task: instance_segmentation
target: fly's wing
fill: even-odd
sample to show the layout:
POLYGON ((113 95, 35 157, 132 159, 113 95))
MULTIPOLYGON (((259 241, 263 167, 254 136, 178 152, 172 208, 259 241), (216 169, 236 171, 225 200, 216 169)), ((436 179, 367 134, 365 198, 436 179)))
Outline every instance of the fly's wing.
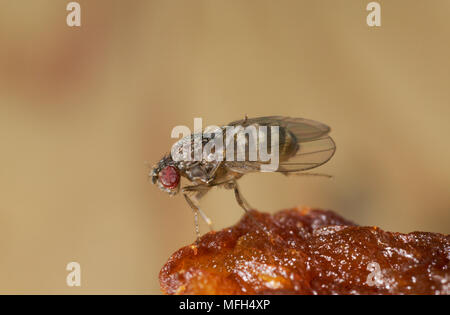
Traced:
MULTIPOLYGON (((244 127, 253 125, 258 126, 279 126, 279 165, 276 172, 297 172, 311 169, 319 166, 327 162, 334 154, 336 147, 334 142, 328 134, 331 128, 321 123, 311 120, 300 118, 294 118, 278 116, 265 117, 246 119, 230 123, 229 126, 236 126, 241 125, 244 127)), ((261 161, 249 161, 225 161, 225 166, 236 172, 244 173, 254 171, 259 171, 262 165, 270 163, 261 161)), ((268 140, 269 145, 271 140, 268 140)))
POLYGON ((296 172, 308 170, 315 168, 324 164, 331 159, 335 152, 336 148, 334 141, 330 136, 323 136, 316 139, 311 139, 307 141, 300 142, 299 147, 295 155, 290 158, 286 161, 281 161, 277 170, 277 172, 296 172))
POLYGON ((263 126, 278 126, 286 128, 290 131, 296 135, 298 135, 297 139, 300 141, 305 141, 318 138, 327 134, 330 132, 330 128, 326 125, 322 123, 315 121, 302 118, 294 118, 282 116, 268 116, 266 117, 250 118, 232 122, 227 125, 232 126, 242 125, 244 127, 249 125, 256 124, 263 126))

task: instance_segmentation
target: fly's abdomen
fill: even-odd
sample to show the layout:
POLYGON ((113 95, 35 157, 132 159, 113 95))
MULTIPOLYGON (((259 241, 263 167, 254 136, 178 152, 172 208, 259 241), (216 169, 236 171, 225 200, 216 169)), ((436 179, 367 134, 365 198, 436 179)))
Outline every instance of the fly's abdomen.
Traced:
POLYGON ((279 154, 280 162, 285 161, 294 156, 295 156, 299 148, 299 144, 296 137, 287 128, 281 127, 280 126, 279 135, 279 154))
POLYGON ((244 126, 235 126, 228 128, 224 128, 225 146, 227 161, 258 162, 267 162, 263 155, 271 155, 275 154, 272 145, 276 145, 280 161, 286 161, 297 153, 299 146, 296 137, 286 127, 254 124, 244 126))
MULTIPOLYGON (((275 151, 272 154, 271 145, 277 142, 279 165, 276 171, 285 173, 288 172, 295 172, 307 170, 317 167, 327 162, 333 155, 336 148, 333 139, 328 135, 330 128, 324 124, 311 120, 300 118, 295 118, 280 116, 268 116, 270 117, 248 118, 230 123, 229 126, 244 129, 253 128, 259 131, 259 137, 257 143, 256 150, 261 151, 261 146, 273 159, 275 151), (274 136, 278 136, 278 141, 272 141, 277 139, 274 136), (258 129, 263 126, 267 129, 258 129), (276 134, 274 130, 279 130, 276 134)), ((256 153, 262 153, 264 152, 255 152, 255 146, 248 137, 242 137, 230 136, 236 144, 240 144, 245 147, 245 159, 239 158, 234 151, 234 161, 245 161, 245 163, 233 162, 229 165, 234 170, 239 172, 256 171, 260 169, 262 165, 270 163, 264 159, 258 154, 258 159, 254 160, 256 153)))

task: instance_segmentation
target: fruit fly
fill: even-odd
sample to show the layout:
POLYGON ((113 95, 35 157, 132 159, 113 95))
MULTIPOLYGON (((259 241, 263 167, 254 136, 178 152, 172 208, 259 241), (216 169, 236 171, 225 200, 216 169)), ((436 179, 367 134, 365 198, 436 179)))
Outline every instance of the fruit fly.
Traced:
MULTIPOLYGON (((153 184, 157 184, 159 188, 171 195, 175 195, 181 192, 194 213, 195 229, 198 241, 200 235, 198 221, 199 213, 212 230, 211 221, 199 207, 199 201, 212 187, 222 187, 233 190, 238 204, 248 213, 251 208, 243 197, 237 185, 237 180, 247 173, 260 172, 268 162, 260 159, 251 160, 247 151, 244 159, 217 159, 212 161, 204 156, 197 160, 174 160, 172 154, 165 155, 151 171, 150 176, 153 184), (187 179, 191 184, 181 187, 181 177, 187 179)), ((273 171, 286 175, 297 173, 315 168, 327 162, 334 154, 336 147, 332 138, 328 135, 330 128, 322 123, 307 119, 278 116, 268 116, 270 117, 248 118, 232 122, 225 126, 219 128, 219 133, 233 145, 240 141, 236 135, 229 136, 225 131, 227 127, 243 127, 268 128, 276 127, 278 140, 275 147, 278 153, 278 165, 273 171)), ((181 139, 175 144, 193 146, 195 141, 200 139, 203 145, 211 140, 211 135, 201 132, 181 139)), ((275 134, 271 131, 266 133, 266 138, 259 138, 259 143, 266 141, 270 143, 275 134)), ((249 136, 244 141, 244 148, 249 151, 249 136)), ((312 175, 322 175, 318 174, 305 173, 312 175)), ((226 150, 221 154, 226 155, 226 150)))

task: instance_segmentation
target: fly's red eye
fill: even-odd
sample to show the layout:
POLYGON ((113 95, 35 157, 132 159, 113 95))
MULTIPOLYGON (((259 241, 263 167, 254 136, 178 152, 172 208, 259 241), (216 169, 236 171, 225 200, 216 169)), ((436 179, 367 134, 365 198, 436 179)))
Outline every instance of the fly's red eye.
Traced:
POLYGON ((171 166, 166 166, 159 174, 159 178, 162 185, 167 188, 171 189, 175 188, 178 184, 180 179, 180 176, 178 171, 175 167, 171 166))

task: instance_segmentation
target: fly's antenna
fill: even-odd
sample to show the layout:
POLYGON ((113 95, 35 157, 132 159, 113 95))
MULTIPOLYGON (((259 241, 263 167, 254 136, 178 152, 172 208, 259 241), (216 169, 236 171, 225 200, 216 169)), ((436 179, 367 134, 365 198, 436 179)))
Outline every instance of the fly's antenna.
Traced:
POLYGON ((152 183, 155 184, 155 174, 154 172, 156 165, 155 165, 148 161, 145 161, 144 164, 148 171, 148 175, 147 180, 152 183))

